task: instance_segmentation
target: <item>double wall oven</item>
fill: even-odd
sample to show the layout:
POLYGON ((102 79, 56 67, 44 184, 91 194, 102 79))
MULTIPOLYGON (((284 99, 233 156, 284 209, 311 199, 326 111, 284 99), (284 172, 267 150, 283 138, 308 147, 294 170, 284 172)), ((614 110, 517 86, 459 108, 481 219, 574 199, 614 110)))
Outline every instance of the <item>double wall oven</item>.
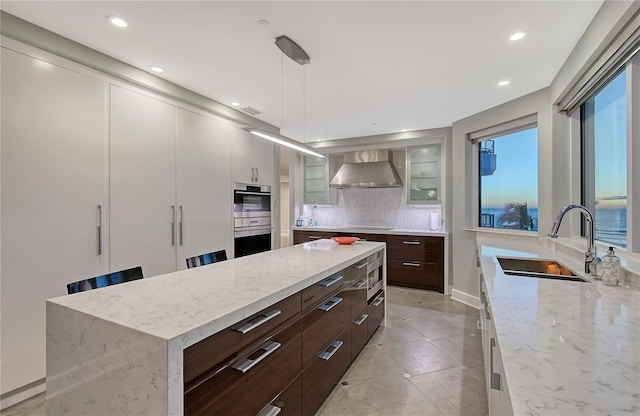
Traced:
POLYGON ((271 186, 252 185, 236 183, 234 185, 234 250, 236 258, 265 251, 271 250, 271 235, 272 231, 271 220, 271 186))

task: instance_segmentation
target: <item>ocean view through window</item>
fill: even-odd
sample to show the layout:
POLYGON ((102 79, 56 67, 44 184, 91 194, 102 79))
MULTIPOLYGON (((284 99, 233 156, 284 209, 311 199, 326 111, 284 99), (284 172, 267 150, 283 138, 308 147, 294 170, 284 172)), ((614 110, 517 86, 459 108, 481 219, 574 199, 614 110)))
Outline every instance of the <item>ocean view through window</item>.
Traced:
POLYGON ((479 162, 479 227, 534 231, 538 231, 538 128, 534 127, 507 134, 492 137, 488 140, 482 140, 478 142, 479 162))
POLYGON ((627 248, 627 98, 626 69, 617 75, 594 96, 583 104, 581 109, 583 161, 583 204, 591 209, 595 218, 595 239, 622 248, 627 248))

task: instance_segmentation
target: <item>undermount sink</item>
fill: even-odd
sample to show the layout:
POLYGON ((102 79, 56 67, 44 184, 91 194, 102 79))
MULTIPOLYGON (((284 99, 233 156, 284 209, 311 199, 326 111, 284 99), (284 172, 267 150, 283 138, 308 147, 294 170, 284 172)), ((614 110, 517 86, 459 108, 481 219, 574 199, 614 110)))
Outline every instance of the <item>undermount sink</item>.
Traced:
POLYGON ((589 281, 579 276, 569 268, 562 264, 556 261, 543 259, 519 258, 503 257, 497 256, 497 259, 505 275, 530 277, 583 282, 589 281))

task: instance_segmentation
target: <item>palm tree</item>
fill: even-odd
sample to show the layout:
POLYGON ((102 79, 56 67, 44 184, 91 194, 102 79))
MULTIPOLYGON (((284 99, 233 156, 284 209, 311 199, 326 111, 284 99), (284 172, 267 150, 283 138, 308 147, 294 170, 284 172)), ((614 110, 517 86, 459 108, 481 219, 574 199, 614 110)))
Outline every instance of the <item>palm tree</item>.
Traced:
POLYGON ((523 203, 512 202, 505 205, 504 213, 498 218, 498 226, 502 228, 526 230, 529 230, 533 228, 533 219, 529 215, 527 206, 527 202, 523 203))

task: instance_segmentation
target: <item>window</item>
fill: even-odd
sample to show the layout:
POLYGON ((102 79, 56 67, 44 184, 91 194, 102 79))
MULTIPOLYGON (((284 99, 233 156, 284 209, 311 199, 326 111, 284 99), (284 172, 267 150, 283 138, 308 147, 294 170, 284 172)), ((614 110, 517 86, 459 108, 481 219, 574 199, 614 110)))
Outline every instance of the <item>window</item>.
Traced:
POLYGON ((520 120, 472 134, 471 139, 477 144, 478 152, 479 182, 479 227, 534 231, 538 231, 538 131, 535 115, 520 120))
POLYGON ((581 106, 582 142, 582 202, 593 213, 595 224, 595 238, 602 242, 620 247, 627 248, 627 97, 626 70, 623 70, 581 106))

